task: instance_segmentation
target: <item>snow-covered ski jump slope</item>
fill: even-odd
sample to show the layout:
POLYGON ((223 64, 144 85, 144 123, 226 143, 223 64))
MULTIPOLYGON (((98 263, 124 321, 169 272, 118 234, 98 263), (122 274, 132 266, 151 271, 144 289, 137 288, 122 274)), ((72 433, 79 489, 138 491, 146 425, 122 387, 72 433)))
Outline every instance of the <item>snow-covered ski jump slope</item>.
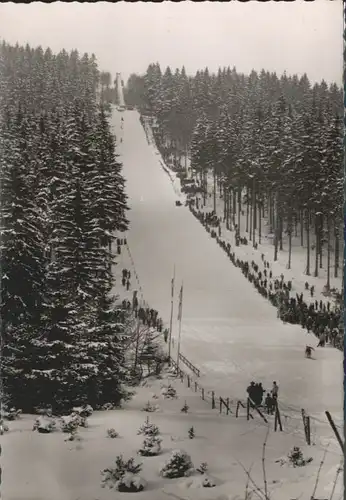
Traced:
POLYGON ((324 411, 329 410, 341 426, 342 420, 342 353, 332 348, 316 349, 314 360, 305 360, 304 353, 305 344, 316 345, 316 338, 297 325, 284 324, 277 318, 275 309, 255 291, 253 287, 229 261, 224 252, 220 249, 186 207, 175 207, 177 197, 169 177, 160 166, 161 157, 154 146, 149 145, 137 111, 114 111, 111 121, 117 139, 119 159, 122 163, 128 197, 130 226, 128 241, 146 301, 160 313, 168 325, 170 316, 170 298, 173 267, 176 266, 176 282, 173 338, 176 349, 178 336, 177 309, 180 284, 184 281, 184 293, 181 352, 202 371, 200 383, 207 389, 214 389, 219 395, 232 398, 244 398, 247 385, 251 380, 262 381, 264 388, 270 388, 275 379, 280 387, 280 401, 283 411, 297 413, 303 408, 325 423, 324 411))

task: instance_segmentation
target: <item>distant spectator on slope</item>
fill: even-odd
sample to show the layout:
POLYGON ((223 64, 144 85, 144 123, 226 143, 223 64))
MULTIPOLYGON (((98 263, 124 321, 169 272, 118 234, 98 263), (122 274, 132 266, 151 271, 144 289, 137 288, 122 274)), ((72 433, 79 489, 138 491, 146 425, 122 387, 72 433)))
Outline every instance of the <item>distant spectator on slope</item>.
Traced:
POLYGON ((275 380, 273 383, 273 384, 271 392, 273 399, 276 400, 278 399, 278 395, 279 387, 276 382, 275 380))

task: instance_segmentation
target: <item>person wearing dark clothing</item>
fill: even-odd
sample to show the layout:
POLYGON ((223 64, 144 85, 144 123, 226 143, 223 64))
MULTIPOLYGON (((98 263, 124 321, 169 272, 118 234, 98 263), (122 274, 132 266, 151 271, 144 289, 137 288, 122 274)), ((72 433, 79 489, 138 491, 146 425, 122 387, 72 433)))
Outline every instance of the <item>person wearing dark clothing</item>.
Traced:
POLYGON ((262 383, 258 383, 260 384, 257 384, 257 403, 260 407, 261 404, 262 406, 263 396, 265 392, 264 387, 263 389, 262 383))
POLYGON ((126 287, 127 291, 128 291, 130 287, 130 282, 128 278, 126 282, 126 287))
POLYGON ((256 396, 256 391, 255 382, 254 384, 253 380, 247 388, 247 392, 249 397, 252 402, 255 402, 256 396))
POLYGON ((122 279, 122 284, 125 288, 126 283, 126 279, 124 276, 122 279))
POLYGON ((275 402, 271 396, 269 392, 268 391, 265 400, 265 406, 267 410, 267 413, 272 415, 273 414, 275 402))

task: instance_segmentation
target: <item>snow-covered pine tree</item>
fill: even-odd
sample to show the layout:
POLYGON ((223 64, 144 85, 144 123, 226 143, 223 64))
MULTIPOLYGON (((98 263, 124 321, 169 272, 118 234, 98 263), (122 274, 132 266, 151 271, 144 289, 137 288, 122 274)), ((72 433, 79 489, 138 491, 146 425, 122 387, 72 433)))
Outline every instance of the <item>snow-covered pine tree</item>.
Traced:
POLYGON ((34 183, 34 173, 30 147, 31 140, 30 135, 30 124, 20 109, 8 109, 4 110, 3 119, 1 125, 1 196, 1 254, 2 276, 1 299, 2 333, 6 337, 8 327, 26 324, 33 326, 38 324, 42 308, 44 281, 44 262, 43 220, 40 213, 37 209, 35 197, 33 198, 31 188, 34 183))

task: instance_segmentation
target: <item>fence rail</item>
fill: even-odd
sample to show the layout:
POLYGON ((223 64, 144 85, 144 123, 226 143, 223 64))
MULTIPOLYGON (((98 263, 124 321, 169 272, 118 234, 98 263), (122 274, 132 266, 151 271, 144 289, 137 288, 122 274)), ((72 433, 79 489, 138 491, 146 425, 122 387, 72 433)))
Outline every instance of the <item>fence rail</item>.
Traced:
POLYGON ((200 377, 200 370, 191 363, 185 356, 180 353, 179 354, 179 359, 192 371, 199 377, 200 377))

